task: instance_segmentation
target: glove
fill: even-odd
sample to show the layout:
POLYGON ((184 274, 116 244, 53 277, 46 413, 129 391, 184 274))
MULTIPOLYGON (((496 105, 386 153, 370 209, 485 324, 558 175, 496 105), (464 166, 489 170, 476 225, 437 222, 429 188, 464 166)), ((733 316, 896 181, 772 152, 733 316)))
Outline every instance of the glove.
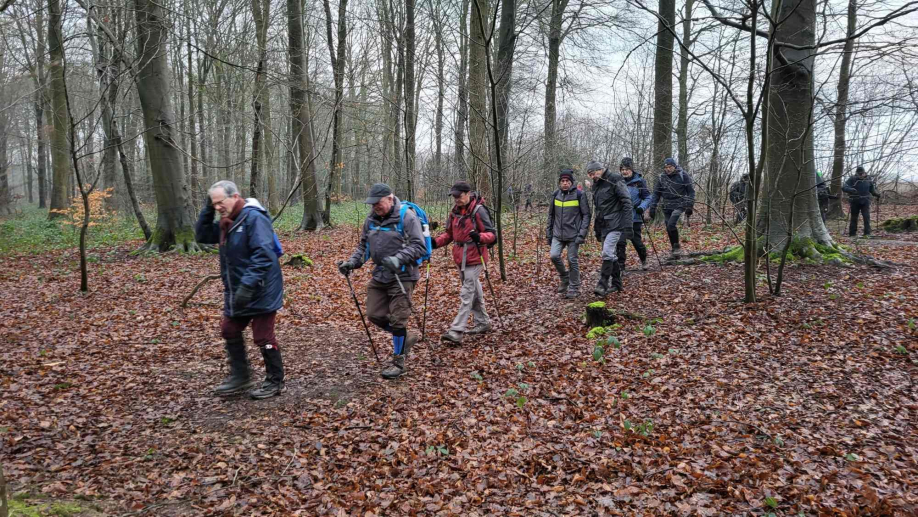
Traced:
POLYGON ((393 272, 398 272, 401 266, 400 262, 398 258, 394 256, 383 258, 382 265, 388 269, 393 272))
POLYGON ((653 220, 655 219, 656 215, 656 210, 655 208, 651 208, 649 214, 650 219, 653 220))
POLYGON ((476 230, 472 230, 469 235, 470 239, 478 245, 481 241, 481 237, 478 231, 476 230))
POLYGON ((580 236, 578 236, 575 240, 575 244, 577 245, 581 245, 585 243, 585 238, 580 236))
POLYGON ((236 291, 234 295, 234 308, 237 310, 243 309, 251 302, 254 295, 254 290, 250 287, 243 284, 236 291))
POLYGON ((432 238, 431 241, 431 249, 434 250, 438 248, 437 241, 436 243, 436 239, 432 238))
POLYGON ((349 276, 350 272, 355 269, 355 265, 350 261, 343 261, 338 263, 338 269, 341 274, 345 276, 349 276))
POLYGON ((640 216, 642 216, 644 212, 644 208, 639 206, 635 206, 634 211, 640 216))
POLYGON ((693 209, 691 208, 687 208, 684 212, 686 216, 690 217, 693 213, 693 209))

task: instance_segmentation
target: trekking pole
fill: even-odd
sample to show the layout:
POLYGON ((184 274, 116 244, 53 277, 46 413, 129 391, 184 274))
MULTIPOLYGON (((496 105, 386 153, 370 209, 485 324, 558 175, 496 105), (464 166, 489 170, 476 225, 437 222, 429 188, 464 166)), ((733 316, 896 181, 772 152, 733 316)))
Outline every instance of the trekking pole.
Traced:
MULTIPOLYGON (((655 246, 654 241, 647 225, 648 224, 643 224, 645 230, 647 234, 648 239, 654 252, 654 254, 657 259, 659 266, 662 272, 663 267, 658 253, 655 246)), ((653 223, 652 219, 649 223, 653 223)))
POLYGON ((421 336, 420 341, 425 341, 426 319, 426 315, 427 309, 429 288, 430 272, 430 261, 427 261, 426 281, 424 299, 424 306, 421 331, 421 336))
POLYGON ((496 296, 493 286, 490 280, 488 267, 481 250, 481 246, 478 244, 475 245, 478 250, 480 259, 484 268, 487 283, 493 299, 499 323, 502 329, 504 328, 502 322, 502 320, 499 309, 499 300, 496 296))
POLYGON ((410 312, 417 317, 417 314, 415 313, 412 301, 405 288, 397 273, 395 273, 394 276, 403 294, 406 298, 408 303, 410 312))
POLYGON ((372 340, 372 338, 365 319, 361 309, 354 289, 350 280, 349 275, 345 275, 346 280, 350 290, 362 322, 365 328, 366 333, 371 347, 378 363, 381 362, 378 355, 376 348, 372 340))

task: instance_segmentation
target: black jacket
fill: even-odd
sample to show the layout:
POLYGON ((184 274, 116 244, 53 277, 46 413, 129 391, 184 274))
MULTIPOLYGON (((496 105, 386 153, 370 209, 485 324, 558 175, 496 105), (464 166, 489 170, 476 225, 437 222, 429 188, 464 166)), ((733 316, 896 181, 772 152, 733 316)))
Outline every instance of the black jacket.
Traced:
POLYGON ((630 231, 634 228, 632 224, 633 210, 632 199, 623 177, 619 174, 606 169, 600 178, 593 183, 592 190, 595 212, 595 230, 599 238, 603 240, 607 233, 614 231, 630 231))
POLYGON ((546 235, 549 241, 553 238, 566 242, 573 241, 578 237, 585 239, 590 225, 591 217, 591 210, 582 192, 574 187, 566 191, 556 190, 553 196, 553 201, 549 207, 546 235))
MULTIPOLYGON (((283 280, 279 259, 275 252, 273 226, 267 212, 255 198, 247 198, 245 206, 228 231, 225 244, 219 247, 221 274, 224 286, 224 315, 228 317, 248 317, 278 311, 283 305, 283 280), (254 289, 254 295, 250 303, 238 310, 234 309, 234 295, 242 284, 254 289)), ((220 235, 219 222, 215 222, 213 208, 207 205, 200 214, 195 229, 197 243, 218 244, 220 235)))
POLYGON ((869 204, 871 195, 878 197, 881 195, 877 191, 873 180, 868 177, 860 178, 855 175, 846 180, 842 190, 849 195, 851 203, 869 204))
POLYGON ((655 187, 651 203, 650 210, 655 211, 659 202, 662 200, 664 210, 674 210, 681 209, 685 210, 693 207, 695 199, 695 192, 692 180, 688 173, 684 171, 681 167, 677 167, 675 171, 672 175, 661 173, 655 187))

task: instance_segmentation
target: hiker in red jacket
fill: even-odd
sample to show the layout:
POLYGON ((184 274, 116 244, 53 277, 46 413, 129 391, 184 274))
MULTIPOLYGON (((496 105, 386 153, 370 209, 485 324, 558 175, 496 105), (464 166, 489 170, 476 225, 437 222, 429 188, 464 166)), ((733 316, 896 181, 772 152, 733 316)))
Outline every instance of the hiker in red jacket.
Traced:
POLYGON ((461 344, 464 334, 483 334, 491 329, 490 319, 485 309, 483 288, 479 279, 488 259, 488 246, 496 241, 496 235, 488 211, 468 182, 460 181, 453 185, 450 192, 456 203, 447 220, 445 232, 432 241, 432 248, 439 248, 454 242, 452 253, 454 260, 459 268, 461 281, 459 310, 448 331, 441 336, 441 341, 453 344, 461 344), (467 331, 468 319, 470 314, 474 317, 475 326, 467 331))

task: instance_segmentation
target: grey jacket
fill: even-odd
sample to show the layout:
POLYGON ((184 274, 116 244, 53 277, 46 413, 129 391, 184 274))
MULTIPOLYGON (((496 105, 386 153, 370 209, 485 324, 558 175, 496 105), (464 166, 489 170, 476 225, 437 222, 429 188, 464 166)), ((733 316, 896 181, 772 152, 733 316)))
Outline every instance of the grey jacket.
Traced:
POLYGON ((565 192, 559 189, 553 195, 553 201, 549 208, 546 235, 550 242, 553 237, 564 242, 573 241, 578 237, 585 239, 590 226, 591 216, 591 211, 583 192, 574 187, 565 192))
POLYGON ((403 281, 417 281, 420 277, 417 262, 427 251, 420 222, 413 210, 409 209, 405 211, 403 226, 404 235, 397 230, 401 201, 397 197, 389 213, 379 218, 372 210, 364 222, 359 243, 350 260, 359 269, 368 259, 372 259, 375 265, 372 275, 373 279, 381 283, 395 282, 394 273, 382 265, 383 258, 393 256, 397 257, 402 266, 399 278, 403 281))

